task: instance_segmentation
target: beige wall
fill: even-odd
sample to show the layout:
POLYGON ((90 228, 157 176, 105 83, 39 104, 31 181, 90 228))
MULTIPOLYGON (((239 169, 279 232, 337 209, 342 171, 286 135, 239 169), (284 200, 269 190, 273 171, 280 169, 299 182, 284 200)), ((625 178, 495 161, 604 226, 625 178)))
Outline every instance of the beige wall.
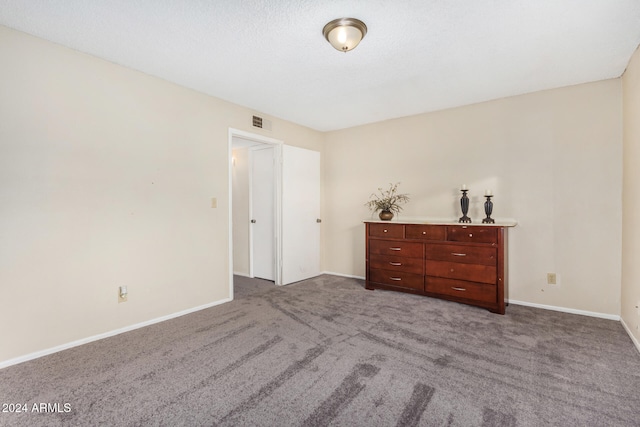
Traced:
POLYGON ((250 130, 251 110, 200 94, 156 78, 0 26, 0 196, 0 337, 0 362, 211 303, 228 298, 229 248, 229 127, 265 135, 292 144, 321 151, 324 134, 273 118, 273 132, 250 130), (129 287, 128 303, 117 304, 117 290, 121 284, 129 287), (211 209, 211 197, 217 197, 218 209, 211 209))
POLYGON ((621 316, 624 323, 636 339, 636 346, 640 341, 640 309, 636 308, 640 305, 640 252, 640 227, 638 220, 640 213, 640 73, 640 50, 637 50, 631 60, 623 77, 624 140, 623 211, 622 268, 622 299, 621 316))
POLYGON ((620 312, 622 159, 621 82, 617 79, 520 96, 449 110, 399 119, 328 133, 325 147, 326 241, 325 270, 359 276, 365 275, 363 219, 371 216, 364 205, 372 191, 391 182, 401 182, 401 190, 410 193, 412 200, 405 208, 403 215, 455 219, 459 217, 459 187, 464 182, 471 190, 470 215, 476 223, 482 220, 483 190, 492 189, 494 193, 494 218, 515 218, 520 225, 510 230, 510 299, 526 302, 615 315, 620 312), (554 287, 546 285, 547 272, 556 272, 560 283, 554 287))
POLYGON ((233 190, 232 199, 233 206, 232 213, 233 241, 233 269, 234 273, 246 276, 249 276, 250 271, 249 246, 249 199, 249 150, 246 148, 238 148, 233 150, 234 164, 232 168, 232 186, 233 190))

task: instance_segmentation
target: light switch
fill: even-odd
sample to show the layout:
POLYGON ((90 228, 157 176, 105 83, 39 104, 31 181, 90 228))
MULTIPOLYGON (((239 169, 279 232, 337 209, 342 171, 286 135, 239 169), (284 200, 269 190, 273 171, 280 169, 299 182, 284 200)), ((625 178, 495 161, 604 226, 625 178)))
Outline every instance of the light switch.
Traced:
POLYGON ((217 198, 212 198, 211 201, 211 208, 217 208, 217 198))

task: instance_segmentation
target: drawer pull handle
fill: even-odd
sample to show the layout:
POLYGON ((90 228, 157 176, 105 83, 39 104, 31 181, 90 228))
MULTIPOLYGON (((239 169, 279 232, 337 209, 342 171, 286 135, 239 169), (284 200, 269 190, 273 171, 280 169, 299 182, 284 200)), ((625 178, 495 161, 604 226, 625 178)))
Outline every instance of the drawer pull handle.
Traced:
POLYGON ((402 249, 398 247, 391 247, 388 249, 395 251, 399 251, 402 249))
POLYGON ((390 280, 396 281, 400 281, 403 279, 395 277, 390 277, 390 280))
POLYGON ((474 236, 473 235, 471 232, 469 235, 470 238, 474 236))
POLYGON ((395 262, 389 262, 390 265, 397 266, 401 266, 402 264, 403 263, 395 262))
POLYGON ((468 254, 462 253, 451 253, 451 255, 456 256, 463 257, 467 255, 468 254))
POLYGON ((386 229, 384 229, 383 232, 386 233, 389 231, 386 229))
POLYGON ((466 288, 456 287, 454 287, 450 288, 456 291, 466 291, 466 288))
POLYGON ((425 235, 426 235, 426 231, 423 231, 422 234, 425 235))

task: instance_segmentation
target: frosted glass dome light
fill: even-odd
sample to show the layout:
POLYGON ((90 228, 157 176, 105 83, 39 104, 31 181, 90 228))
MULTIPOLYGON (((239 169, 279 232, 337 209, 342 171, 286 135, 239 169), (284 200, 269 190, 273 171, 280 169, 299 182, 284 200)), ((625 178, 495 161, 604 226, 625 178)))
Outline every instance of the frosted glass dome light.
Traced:
POLYGON ((339 51, 346 52, 355 48, 365 36, 367 32, 367 26, 361 21, 354 18, 338 18, 326 24, 323 29, 323 35, 332 46, 339 51))

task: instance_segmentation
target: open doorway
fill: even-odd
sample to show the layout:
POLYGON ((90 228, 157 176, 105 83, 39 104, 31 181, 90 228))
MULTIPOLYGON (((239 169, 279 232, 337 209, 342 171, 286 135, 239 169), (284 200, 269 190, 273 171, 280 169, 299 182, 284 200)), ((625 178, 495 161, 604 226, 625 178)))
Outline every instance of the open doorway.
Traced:
POLYGON ((280 160, 282 141, 230 128, 229 137, 230 171, 229 176, 231 201, 229 216, 231 220, 229 241, 230 245, 230 296, 234 296, 234 276, 243 278, 268 280, 277 285, 281 284, 280 266, 281 262, 281 208, 281 182, 280 160))
POLYGON ((287 145, 278 140, 237 130, 229 129, 229 192, 230 196, 229 215, 231 224, 229 233, 229 275, 230 297, 234 296, 233 277, 235 272, 247 277, 260 277, 267 278, 277 285, 285 285, 320 275, 320 231, 321 227, 320 208, 320 152, 287 145), (273 185, 267 190, 250 184, 252 174, 259 185, 269 181, 273 185), (259 203, 255 195, 264 196, 268 205, 252 206, 259 203), (263 237, 259 237, 259 225, 271 224, 264 233, 263 237), (253 171, 253 165, 260 162, 265 170, 253 171), (260 219, 261 210, 272 213, 270 217, 260 219), (234 185, 242 185, 245 192, 234 192, 234 185), (264 266, 275 271, 259 270, 264 266), (273 255, 263 253, 270 252, 273 248, 273 255), (270 248, 259 247, 267 244, 270 248), (265 167, 271 163, 272 168, 265 167), (265 265, 259 266, 259 261, 265 265))

